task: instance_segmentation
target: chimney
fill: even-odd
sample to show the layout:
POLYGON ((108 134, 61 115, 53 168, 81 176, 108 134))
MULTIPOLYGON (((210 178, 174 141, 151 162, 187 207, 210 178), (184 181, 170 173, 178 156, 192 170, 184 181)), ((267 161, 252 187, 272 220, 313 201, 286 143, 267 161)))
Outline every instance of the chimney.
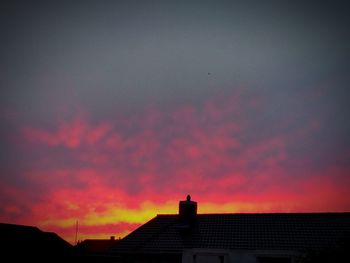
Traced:
POLYGON ((180 222, 187 225, 191 225, 195 222, 197 213, 197 202, 191 201, 191 196, 189 195, 187 195, 186 201, 180 201, 179 204, 179 218, 180 222))
POLYGON ((110 240, 113 241, 115 241, 115 236, 110 236, 110 240))

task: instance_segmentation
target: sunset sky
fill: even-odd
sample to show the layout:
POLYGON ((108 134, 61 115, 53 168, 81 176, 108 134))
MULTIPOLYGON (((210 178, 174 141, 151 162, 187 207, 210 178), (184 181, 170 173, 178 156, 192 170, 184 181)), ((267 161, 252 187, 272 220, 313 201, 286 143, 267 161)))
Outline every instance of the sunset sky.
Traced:
POLYGON ((78 239, 122 237, 156 215, 162 213, 178 213, 178 202, 190 194, 198 204, 199 213, 266 212, 307 212, 350 211, 350 50, 350 8, 343 1, 274 1, 0 1, 0 222, 34 225, 46 231, 54 231, 69 242, 74 242, 76 220, 80 221, 78 239))

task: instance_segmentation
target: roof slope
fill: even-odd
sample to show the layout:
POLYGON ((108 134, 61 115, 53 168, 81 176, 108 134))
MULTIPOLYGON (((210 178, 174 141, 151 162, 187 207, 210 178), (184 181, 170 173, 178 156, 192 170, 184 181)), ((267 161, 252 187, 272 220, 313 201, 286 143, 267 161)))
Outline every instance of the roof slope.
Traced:
POLYGON ((12 256, 31 255, 42 256, 45 254, 49 254, 57 256, 64 256, 71 253, 72 247, 71 245, 56 234, 52 232, 46 232, 42 231, 36 227, 20 225, 0 223, 0 239, 1 247, 5 253, 12 256))
POLYGON ((184 227, 178 222, 178 215, 159 215, 154 218, 131 233, 110 249, 110 253, 176 253, 180 252, 185 248, 209 248, 232 249, 251 249, 294 250, 317 249, 325 247, 335 246, 338 241, 349 237, 350 233, 350 213, 276 213, 272 214, 203 214, 197 215, 197 221, 190 232, 184 234, 184 227))

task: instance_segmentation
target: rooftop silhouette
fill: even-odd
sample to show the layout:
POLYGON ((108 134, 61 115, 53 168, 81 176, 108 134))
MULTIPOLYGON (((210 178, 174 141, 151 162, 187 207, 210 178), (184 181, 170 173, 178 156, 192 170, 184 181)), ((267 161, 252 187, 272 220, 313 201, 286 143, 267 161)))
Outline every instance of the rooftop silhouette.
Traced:
POLYGON ((24 256, 28 259, 47 259, 68 257, 72 255, 73 251, 72 245, 71 245, 56 234, 52 232, 45 232, 36 227, 30 226, 0 223, 0 239, 3 253, 11 259, 20 258, 24 256))
POLYGON ((225 262, 257 262, 249 259, 261 262, 290 262, 300 256, 307 251, 320 251, 336 249, 344 242, 348 242, 350 235, 350 213, 257 213, 245 214, 241 213, 223 214, 197 214, 197 202, 191 201, 191 197, 187 196, 186 201, 179 201, 179 214, 158 215, 131 233, 116 244, 107 252, 112 255, 120 255, 137 260, 147 255, 152 259, 166 258, 171 259, 177 258, 178 262, 195 262, 192 257, 210 254, 215 255, 229 255, 225 262), (238 250, 246 256, 248 261, 244 261, 236 254, 238 250), (258 256, 250 251, 260 251, 264 256, 258 256), (271 256, 276 259, 268 261, 271 256))

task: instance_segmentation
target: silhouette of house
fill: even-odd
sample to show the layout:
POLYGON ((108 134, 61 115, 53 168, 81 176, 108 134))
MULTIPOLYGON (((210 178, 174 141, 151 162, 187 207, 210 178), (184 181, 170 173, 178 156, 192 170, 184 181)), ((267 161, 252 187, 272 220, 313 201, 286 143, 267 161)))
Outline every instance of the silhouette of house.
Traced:
POLYGON ((42 231, 36 227, 20 225, 0 223, 0 239, 2 254, 3 257, 9 259, 9 261, 13 261, 16 259, 20 259, 24 258, 27 260, 42 260, 53 261, 53 259, 62 259, 72 256, 73 248, 71 245, 56 234, 51 232, 46 232, 42 231))
POLYGON ((105 252, 109 249, 119 241, 119 238, 117 241, 112 235, 110 239, 87 239, 83 241, 78 243, 75 247, 76 256, 75 259, 76 262, 100 262, 98 263, 105 262, 114 262, 112 263, 120 262, 118 257, 109 255, 105 252))
POLYGON ((110 249, 109 254, 121 257, 123 262, 160 262, 207 263, 254 262, 265 263, 269 262, 282 263, 293 263, 314 251, 319 252, 341 246, 341 242, 349 239, 350 227, 350 213, 289 213, 233 214, 197 214, 197 203, 190 200, 189 195, 187 200, 179 202, 179 215, 158 215, 154 218, 131 233, 110 249))
POLYGON ((76 249, 80 251, 81 253, 92 254, 102 254, 104 253, 115 244, 120 240, 115 240, 114 236, 110 236, 112 237, 109 239, 87 239, 81 242, 80 242, 76 245, 76 249))

